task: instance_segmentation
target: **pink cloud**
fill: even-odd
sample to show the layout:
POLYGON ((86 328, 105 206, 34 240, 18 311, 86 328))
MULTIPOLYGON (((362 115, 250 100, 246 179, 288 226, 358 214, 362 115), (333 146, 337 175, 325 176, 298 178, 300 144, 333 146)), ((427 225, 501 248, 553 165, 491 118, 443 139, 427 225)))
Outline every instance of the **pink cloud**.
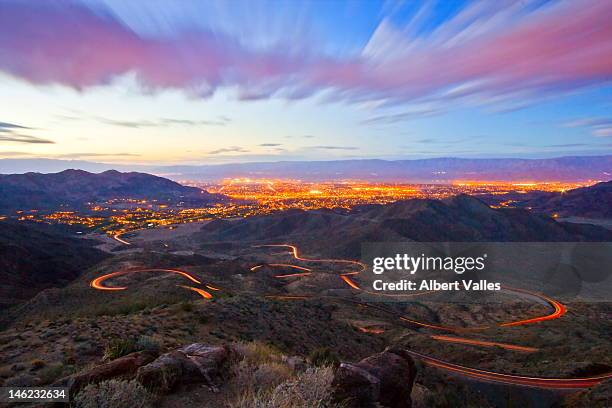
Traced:
POLYGON ((242 99, 258 99, 276 96, 292 99, 304 98, 323 90, 330 91, 332 99, 352 101, 384 99, 394 103, 413 102, 418 100, 475 97, 496 99, 501 95, 549 94, 596 84, 609 83, 612 76, 612 1, 569 2, 519 19, 491 25, 491 20, 474 22, 461 32, 450 29, 431 42, 409 38, 399 30, 387 27, 389 34, 374 36, 364 53, 350 58, 331 58, 315 52, 305 53, 285 52, 281 50, 249 50, 233 38, 204 31, 190 31, 167 39, 141 37, 109 15, 73 3, 27 2, 3 2, 0 6, 0 70, 36 84, 58 83, 77 88, 108 83, 112 79, 127 73, 134 73, 145 88, 178 88, 208 96, 222 86, 237 86, 242 99))

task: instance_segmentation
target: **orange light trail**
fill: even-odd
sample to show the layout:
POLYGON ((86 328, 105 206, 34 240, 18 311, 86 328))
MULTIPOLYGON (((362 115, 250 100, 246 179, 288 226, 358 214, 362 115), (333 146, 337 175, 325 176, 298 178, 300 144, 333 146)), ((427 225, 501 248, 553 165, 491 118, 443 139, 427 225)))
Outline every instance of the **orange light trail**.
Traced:
POLYGON ((255 247, 278 247, 289 248, 292 255, 294 259, 302 261, 311 262, 318 262, 341 263, 345 263, 354 265, 358 265, 360 268, 360 272, 366 270, 367 266, 363 263, 358 261, 339 259, 325 259, 305 258, 301 257, 296 246, 289 244, 267 244, 263 245, 258 245, 255 247))
POLYGON ((530 347, 515 345, 511 344, 477 340, 473 339, 464 338, 439 335, 432 335, 431 338, 439 341, 448 342, 471 345, 489 347, 498 347, 509 350, 524 352, 534 352, 539 350, 538 348, 534 348, 530 347))
POLYGON ((283 278, 298 277, 307 276, 312 274, 309 272, 301 272, 303 273, 298 273, 279 275, 275 275, 274 278, 283 278))
POLYGON ((354 289, 359 290, 360 290, 360 287, 352 280, 347 276, 345 275, 340 275, 340 278, 345 282, 351 287, 354 289))
POLYGON ((362 327, 357 327, 357 329, 361 332, 369 334, 376 334, 376 335, 384 333, 386 331, 383 329, 372 328, 362 327))
POLYGON ((206 299, 212 299, 213 296, 208 292, 202 289, 190 286, 180 285, 176 285, 178 286, 195 292, 201 296, 206 299))
POLYGON ((124 290, 128 287, 112 287, 104 286, 102 283, 108 279, 119 276, 140 272, 161 272, 177 274, 186 278, 197 284, 202 284, 199 280, 190 274, 186 272, 180 270, 172 269, 167 269, 152 268, 148 269, 140 269, 120 271, 109 273, 96 278, 90 282, 90 286, 95 289, 102 290, 111 291, 124 290))
POLYGON ((499 324, 499 326, 506 327, 516 326, 521 325, 535 323, 543 321, 555 319, 560 317, 567 313, 567 307, 555 300, 542 294, 537 293, 522 289, 504 287, 505 289, 534 296, 543 299, 555 309, 554 312, 548 315, 536 317, 528 319, 512 322, 507 323, 499 324))
POLYGON ((557 389, 576 389, 592 387, 608 379, 612 378, 612 373, 592 377, 563 379, 565 378, 553 378, 531 377, 499 373, 467 367, 456 364, 443 361, 418 353, 411 351, 406 351, 410 354, 419 359, 428 365, 469 377, 500 383, 529 386, 540 388, 557 389))

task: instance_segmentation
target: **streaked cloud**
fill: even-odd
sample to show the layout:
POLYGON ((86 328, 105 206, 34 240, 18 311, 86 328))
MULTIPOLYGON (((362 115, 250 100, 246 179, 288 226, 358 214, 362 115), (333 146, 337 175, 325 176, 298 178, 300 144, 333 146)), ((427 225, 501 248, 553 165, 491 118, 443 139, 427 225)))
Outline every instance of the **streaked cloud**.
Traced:
POLYGON ((591 133, 595 136, 602 137, 608 137, 612 136, 612 118, 598 117, 593 117, 591 118, 585 118, 577 119, 564 123, 563 126, 568 127, 578 127, 590 129, 591 133))
POLYGON ((214 120, 194 120, 186 119, 164 118, 156 120, 141 120, 137 121, 123 120, 101 117, 95 117, 99 122, 104 124, 123 127, 132 128, 166 127, 169 126, 223 126, 230 122, 229 118, 225 117, 214 120))
POLYGON ((139 154, 129 153, 104 153, 82 152, 76 152, 74 153, 68 153, 64 154, 54 155, 54 157, 59 158, 91 158, 102 157, 100 158, 109 157, 139 157, 139 154))
POLYGON ((208 152, 206 153, 210 155, 215 155, 229 153, 248 153, 251 151, 248 149, 243 147, 237 146, 233 146, 229 147, 216 149, 208 152))
POLYGON ((22 134, 21 131, 26 130, 31 130, 31 128, 11 123, 5 122, 0 122, 0 142, 7 142, 27 144, 51 144, 56 143, 51 140, 29 135, 22 134))
POLYGON ((360 148, 353 146, 344 146, 324 145, 319 145, 315 146, 309 146, 308 148, 314 149, 327 150, 357 150, 360 148))
MULTIPOLYGON (((326 52, 325 43, 311 38, 299 42, 301 49, 274 46, 278 43, 269 39, 254 47, 256 39, 246 42, 228 32, 218 32, 212 27, 200 27, 196 30, 174 30, 166 36, 142 35, 100 5, 94 8, 71 1, 46 2, 8 1, 0 3, 0 70, 36 84, 61 84, 78 89, 107 84, 115 78, 130 73, 135 75, 144 90, 181 89, 194 96, 208 97, 221 88, 236 88, 238 99, 253 100, 277 97, 290 100, 306 98, 326 91, 328 100, 356 103, 375 100, 384 101, 382 106, 429 101, 461 101, 491 105, 500 104, 511 109, 522 106, 532 98, 541 98, 609 82, 612 75, 612 1, 561 1, 545 7, 533 7, 533 2, 473 2, 427 35, 420 34, 419 15, 400 25, 386 15, 359 52, 336 55, 326 52)), ((400 114, 370 118, 370 123, 390 123, 409 118, 400 114)), ((137 122, 119 121, 118 126, 144 126, 137 122)), ((598 135, 606 135, 608 130, 600 130, 598 135)))

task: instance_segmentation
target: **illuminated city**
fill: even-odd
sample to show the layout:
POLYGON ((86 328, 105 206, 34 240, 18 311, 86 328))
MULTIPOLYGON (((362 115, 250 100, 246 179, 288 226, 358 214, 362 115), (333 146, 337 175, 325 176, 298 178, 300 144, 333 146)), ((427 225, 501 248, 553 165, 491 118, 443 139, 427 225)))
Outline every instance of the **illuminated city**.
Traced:
MULTIPOLYGON (((14 216, 19 220, 82 226, 89 232, 105 233, 122 243, 120 235, 147 228, 166 227, 172 229, 175 225, 187 223, 200 222, 218 218, 243 218, 291 209, 310 210, 324 208, 342 210, 365 204, 385 204, 397 201, 416 198, 441 199, 460 194, 467 194, 475 196, 510 196, 515 197, 532 192, 561 192, 594 184, 596 181, 580 183, 554 182, 537 183, 530 182, 460 181, 449 184, 420 184, 374 183, 357 181, 304 182, 300 180, 233 178, 215 184, 184 181, 185 185, 190 185, 229 197, 229 201, 205 207, 184 207, 182 202, 175 205, 162 204, 154 200, 118 199, 108 200, 102 203, 89 203, 87 208, 77 211, 59 211, 47 213, 33 209, 18 211, 14 216)), ((509 207, 518 200, 514 198, 501 200, 494 207, 509 207)))

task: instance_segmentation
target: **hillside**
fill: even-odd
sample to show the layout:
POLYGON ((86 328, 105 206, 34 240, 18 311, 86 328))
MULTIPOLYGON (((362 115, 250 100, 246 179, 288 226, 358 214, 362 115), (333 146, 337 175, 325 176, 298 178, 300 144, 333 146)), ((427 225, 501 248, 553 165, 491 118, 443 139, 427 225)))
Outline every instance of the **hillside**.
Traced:
POLYGON ((202 242, 225 241, 253 241, 284 242, 288 240, 304 245, 311 250, 330 254, 330 243, 334 243, 333 254, 346 256, 359 257, 361 243, 381 241, 393 242, 410 240, 419 241, 523 242, 532 241, 612 241, 612 232, 597 227, 556 222, 553 218, 531 213, 522 209, 493 209, 478 199, 467 196, 458 196, 445 200, 414 199, 386 205, 371 205, 358 207, 347 213, 324 210, 308 211, 292 210, 266 216, 254 217, 236 221, 217 220, 207 224, 196 237, 202 242))
POLYGON ((48 174, 32 173, 5 175, 0 175, 0 210, 31 209, 50 209, 62 206, 77 207, 89 202, 98 202, 118 198, 147 199, 155 199, 159 202, 186 202, 204 204, 218 200, 221 196, 210 194, 198 188, 183 186, 171 180, 143 173, 123 173, 113 170, 106 171, 102 173, 91 173, 81 170, 66 170, 61 172, 48 174))
POLYGON ((0 309, 28 299, 43 289, 51 287, 61 287, 73 280, 86 269, 105 258, 106 254, 94 248, 94 241, 71 237, 61 227, 39 224, 14 223, 2 221, 0 227, 0 309))
POLYGON ((571 190, 564 193, 547 193, 521 203, 521 206, 526 206, 531 208, 536 211, 549 214, 556 214, 560 217, 580 217, 600 219, 608 219, 612 218, 612 208, 609 203, 612 203, 612 181, 598 183, 592 186, 571 190))

